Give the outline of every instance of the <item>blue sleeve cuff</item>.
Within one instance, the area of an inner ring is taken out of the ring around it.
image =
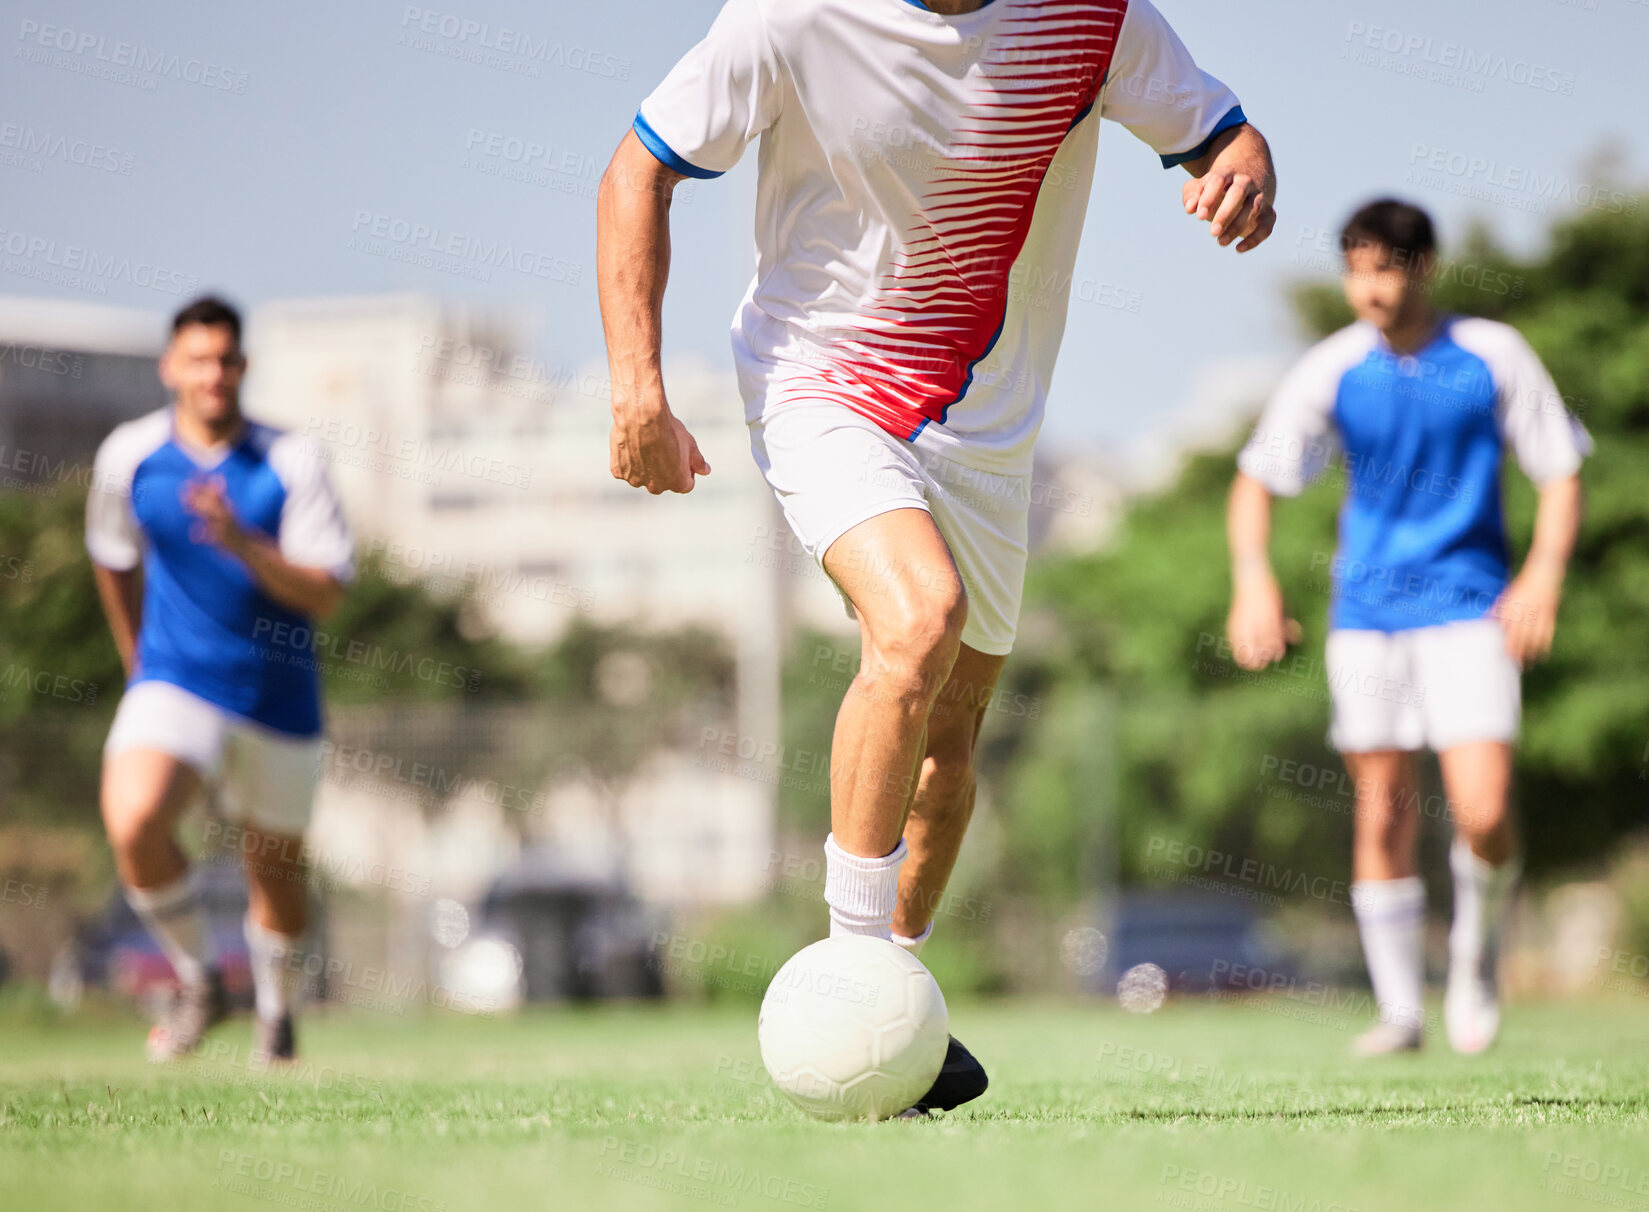
[[[700,179],[711,179],[721,176],[722,172],[703,169],[690,163],[679,155],[662,139],[638,110],[633,123],[633,129],[642,143],[652,155],[671,170],[688,177]]]
[[[1172,168],[1197,159],[1206,154],[1214,140],[1225,131],[1247,121],[1240,104],[1231,108],[1216,124],[1204,140],[1195,147],[1187,151],[1159,156],[1164,168]]]

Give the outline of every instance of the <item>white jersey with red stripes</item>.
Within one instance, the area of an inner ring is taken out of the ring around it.
[[[1100,116],[1123,124],[1172,166],[1201,155],[1216,134],[1245,120],[1232,92],[1200,69],[1149,0],[992,0],[968,15],[941,16],[914,0],[729,0],[707,34],[642,104],[634,123],[637,136],[665,165],[693,177],[714,177],[734,166],[748,143],[760,135],[755,277],[734,321],[733,346],[750,420],[794,400],[834,400],[854,409],[897,436],[979,468],[1019,474],[1027,470],[1065,320],[1075,256],[1092,180]]]

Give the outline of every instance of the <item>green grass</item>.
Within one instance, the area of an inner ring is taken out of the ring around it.
[[[1345,1057],[1350,1021],[1300,1021],[1298,1003],[1174,1003],[1147,1017],[1103,1005],[1007,1002],[954,1007],[953,1026],[992,1070],[986,1097],[942,1119],[874,1125],[823,1125],[803,1119],[767,1087],[754,1046],[754,1010],[648,1009],[536,1013],[503,1020],[330,1015],[307,1023],[305,1069],[290,1077],[254,1077],[243,1070],[248,1027],[236,1022],[214,1037],[218,1055],[159,1070],[141,1061],[142,1024],[109,1015],[57,1021],[39,1013],[0,1012],[0,1209],[315,1208],[434,1212],[438,1209],[639,1209],[720,1206],[765,1209],[1131,1209],[1154,1206],[1216,1212],[1371,1209],[1649,1208],[1649,1016],[1642,998],[1512,1006],[1499,1047],[1485,1058],[1458,1058],[1442,1047],[1377,1063]]]

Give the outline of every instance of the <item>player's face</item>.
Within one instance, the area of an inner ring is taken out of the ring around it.
[[[172,339],[161,359],[160,374],[162,381],[174,394],[177,406],[199,421],[209,424],[224,422],[238,416],[238,393],[246,369],[246,361],[231,330],[225,325],[186,325]]]
[[[1429,257],[1410,258],[1378,245],[1358,245],[1347,250],[1345,256],[1346,267],[1342,282],[1346,299],[1359,319],[1372,323],[1383,332],[1388,332],[1410,320],[1424,308],[1429,265]]]

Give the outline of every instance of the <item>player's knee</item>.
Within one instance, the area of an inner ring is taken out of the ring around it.
[[[271,903],[262,915],[266,927],[276,933],[292,938],[301,938],[309,928],[307,905],[305,898],[284,897],[280,901]]]
[[[1393,810],[1389,804],[1362,802],[1358,806],[1355,830],[1358,843],[1363,846],[1372,847],[1387,853],[1394,853],[1405,847],[1411,825],[1403,813]]]
[[[1475,842],[1497,837],[1509,829],[1511,825],[1510,813],[1504,798],[1491,796],[1468,801],[1451,801],[1448,806],[1450,814],[1459,833],[1469,841]]]
[[[142,844],[167,827],[167,818],[162,797],[140,789],[108,787],[103,791],[102,808],[107,835],[112,848],[123,851]]]
[[[884,629],[882,646],[893,663],[916,673],[948,672],[959,649],[968,609],[966,596],[959,585],[953,589],[910,596],[900,604],[890,625]]]

